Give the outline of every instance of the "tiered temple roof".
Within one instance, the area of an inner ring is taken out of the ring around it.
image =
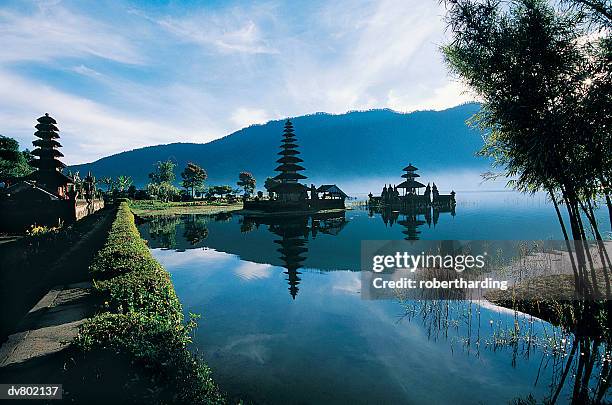
[[[35,127],[38,130],[33,134],[40,139],[33,141],[33,145],[37,148],[32,151],[32,155],[40,157],[34,160],[30,164],[42,171],[59,171],[66,166],[57,158],[65,156],[56,148],[62,147],[60,143],[55,140],[59,138],[59,130],[56,125],[57,123],[48,113],[37,119],[38,123]]]
[[[273,178],[280,183],[270,190],[282,193],[300,192],[306,187],[297,181],[308,178],[299,172],[306,169],[299,164],[304,161],[296,155],[301,153],[297,150],[298,146],[292,123],[290,120],[287,120],[283,131],[283,138],[281,146],[281,151],[277,154],[282,156],[277,161],[279,164],[275,171],[281,172]]]
[[[407,179],[399,184],[396,188],[400,188],[414,191],[416,189],[425,187],[425,185],[415,180],[415,178],[420,177],[416,172],[419,169],[411,164],[410,164],[402,170],[406,172],[401,177]]]
[[[33,134],[38,138],[31,143],[37,148],[32,151],[32,155],[39,157],[32,160],[29,164],[39,169],[26,176],[22,180],[30,181],[34,181],[37,186],[42,186],[48,191],[61,197],[66,197],[68,190],[68,185],[73,184],[74,180],[60,172],[66,166],[58,159],[64,155],[58,150],[62,145],[56,140],[60,138],[56,120],[51,117],[47,114],[37,119],[38,123],[34,127],[38,130]]]

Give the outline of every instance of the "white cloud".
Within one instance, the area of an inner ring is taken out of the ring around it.
[[[450,82],[438,88],[430,89],[426,89],[427,94],[397,94],[397,91],[393,89],[389,90],[386,105],[393,110],[404,112],[411,112],[417,110],[429,109],[438,110],[446,108],[455,105],[475,100],[475,99],[463,85],[458,82]]]
[[[325,24],[317,29],[324,30],[328,44],[334,52],[301,52],[308,46],[299,43],[291,48],[296,50],[288,59],[288,67],[284,71],[285,84],[296,104],[305,105],[312,110],[340,113],[350,109],[364,109],[385,107],[392,104],[404,110],[407,105],[412,109],[434,108],[441,109],[467,101],[448,80],[438,47],[443,41],[443,24],[440,19],[441,7],[425,2],[411,2],[396,0],[387,0],[379,2],[368,2],[359,7],[351,7],[350,3],[340,2],[326,8],[317,17]],[[339,9],[345,10],[339,22],[333,17],[339,15]]]
[[[168,126],[140,118],[132,114],[115,110],[87,99],[61,92],[49,86],[29,81],[7,72],[0,70],[0,119],[3,135],[18,137],[23,147],[28,146],[33,138],[35,119],[48,111],[58,122],[65,157],[64,162],[69,164],[89,161],[103,155],[153,144],[167,143],[168,139],[177,139],[186,131],[175,125]]]
[[[194,42],[203,45],[213,45],[221,50],[230,52],[261,53],[277,53],[277,51],[267,45],[261,40],[258,28],[252,21],[247,21],[244,26],[235,30],[229,31],[220,30],[216,27],[209,31],[210,27],[202,28],[200,24],[192,21],[181,21],[165,20],[159,22],[162,27],[186,40]]]
[[[234,270],[234,273],[242,279],[248,281],[267,278],[271,277],[274,267],[270,265],[261,264],[252,262],[244,262]]]
[[[142,56],[134,46],[122,36],[117,33],[117,27],[111,27],[97,20],[74,13],[59,5],[52,5],[40,4],[36,11],[29,14],[25,13],[19,13],[0,9],[0,36],[2,43],[0,50],[0,62],[48,61],[61,57],[75,57],[83,55],[89,55],[128,64],[136,64],[144,62]]]
[[[258,124],[264,124],[272,119],[265,110],[261,109],[253,108],[240,107],[233,112],[231,116],[231,120],[238,128],[242,128],[247,127],[251,125]]]
[[[167,31],[178,37],[182,41],[191,42],[201,46],[214,48],[219,51],[252,54],[275,54],[279,51],[271,46],[256,22],[252,20],[249,13],[245,13],[236,8],[223,13],[206,13],[202,12],[191,16],[179,18],[172,17],[154,18],[145,15],[137,11],[134,12],[155,23]]]
[[[0,7],[0,133],[18,138],[24,146],[30,146],[35,118],[48,111],[59,120],[67,163],[80,163],[141,146],[182,141],[207,142],[249,125],[266,122],[271,119],[317,112],[343,113],[348,110],[389,107],[403,111],[428,108],[441,109],[469,100],[458,84],[449,81],[437,45],[443,42],[442,9],[434,2],[394,0],[341,0],[297,7],[291,3],[260,2],[234,6],[173,4],[166,6],[145,6],[140,10],[120,2],[97,9],[98,4],[81,8],[78,3],[38,3],[33,7]],[[71,80],[70,73],[82,80]]]
[[[75,66],[70,70],[81,75],[95,78],[99,78],[103,75],[97,71],[86,66],[82,64],[81,65]]]

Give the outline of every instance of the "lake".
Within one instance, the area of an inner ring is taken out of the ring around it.
[[[340,214],[284,218],[258,218],[232,214],[209,216],[193,215],[155,218],[139,226],[155,257],[169,271],[185,312],[201,314],[193,345],[213,370],[215,380],[230,397],[257,403],[504,403],[531,395],[540,401],[555,391],[570,338],[550,324],[482,303],[461,301],[413,302],[398,299],[365,300],[360,297],[360,240],[385,239],[560,239],[562,235],[554,211],[543,196],[528,197],[512,192],[460,193],[455,211],[413,215],[379,214],[360,207]],[[561,389],[560,402],[566,402],[573,386],[569,381]],[[606,217],[602,217],[602,230],[610,232]]]

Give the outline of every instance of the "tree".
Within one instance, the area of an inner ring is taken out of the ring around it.
[[[585,239],[579,211],[584,212],[591,226],[596,226],[592,210],[598,194],[606,200],[612,223],[612,204],[610,200],[612,177],[611,153],[612,147],[610,100],[611,96],[612,58],[609,29],[600,36],[590,36],[583,16],[575,13],[560,13],[544,0],[523,0],[505,3],[469,0],[449,1],[448,24],[453,35],[451,42],[442,49],[452,72],[459,76],[483,101],[481,110],[471,122],[486,132],[485,145],[481,153],[489,157],[510,177],[517,178],[511,184],[521,191],[534,192],[543,189],[556,201],[561,199],[567,206],[573,240]]]
[[[577,13],[587,20],[596,27],[604,27],[612,25],[612,3],[608,0],[561,0],[560,3],[567,7],[567,11]]]
[[[147,187],[147,191],[149,194],[151,196],[162,201],[166,202],[170,201],[179,194],[179,190],[169,182],[163,182],[159,183],[149,183]]]
[[[133,182],[131,177],[122,175],[118,176],[115,182],[119,191],[122,192],[127,189],[131,186]]]
[[[207,172],[199,166],[197,164],[189,162],[181,174],[182,180],[182,186],[186,189],[191,191],[192,198],[195,194],[195,189],[203,187],[204,182],[207,178]]]
[[[169,159],[165,161],[158,161],[154,166],[154,171],[148,175],[152,182],[147,185],[147,190],[149,194],[163,201],[169,201],[179,194],[178,190],[172,183],[175,179],[174,168],[175,170],[176,164],[171,160]]]
[[[134,199],[138,190],[137,189],[132,183],[131,185],[129,185],[127,193],[129,198],[132,199]]]
[[[269,195],[271,196],[273,191],[272,190],[273,187],[281,183],[277,180],[271,177],[267,177],[264,184],[264,188],[267,190]]]
[[[106,177],[99,179],[97,182],[106,187],[106,191],[107,193],[111,193],[114,189],[116,183],[114,179],[110,177]]]
[[[0,135],[0,182],[3,182],[8,185],[20,177],[28,175],[35,170],[29,165],[29,162],[32,158],[29,150],[19,151],[19,145],[17,141],[11,138]]]
[[[171,183],[176,179],[174,171],[176,163],[169,159],[165,161],[158,161],[154,166],[154,171],[148,175],[153,183],[161,183],[166,182]]]
[[[574,343],[555,391],[546,401],[555,404],[570,369],[575,370],[572,403],[601,403],[607,392],[612,371],[604,367],[595,385],[592,380],[594,359],[609,351],[612,344],[609,332],[609,323],[612,301],[597,299],[601,283],[595,273],[608,274],[612,266],[606,252],[594,213],[598,200],[606,200],[612,224],[611,182],[612,178],[612,47],[609,0],[563,0],[563,4],[572,6],[563,11],[552,7],[554,3],[543,0],[494,1],[490,0],[447,0],[447,20],[452,40],[443,49],[447,65],[482,101],[480,111],[470,122],[485,131],[485,144],[480,154],[490,157],[506,176],[514,178],[509,184],[524,192],[546,191],[552,201],[568,249],[574,277],[575,301],[543,303],[561,313],[572,313],[571,319],[562,322],[574,335]],[[585,241],[590,230],[596,239],[602,268],[595,268],[591,251]],[[575,368],[570,368],[574,353],[580,353]],[[562,217],[560,205],[565,207],[567,218]],[[610,293],[607,275],[605,289]],[[569,230],[565,223],[569,218]]]
[[[239,180],[237,183],[237,185],[243,188],[245,197],[253,193],[256,185],[256,181],[253,175],[249,172],[244,171],[239,173]]]
[[[223,185],[219,186],[213,186],[209,187],[206,193],[207,198],[212,198],[218,196],[227,196],[232,194],[233,190],[231,186],[227,185]]]

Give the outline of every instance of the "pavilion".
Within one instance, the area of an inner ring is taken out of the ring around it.
[[[416,180],[420,175],[416,172],[420,170],[411,163],[403,169],[404,173],[400,176],[405,180],[397,185],[384,185],[380,196],[375,196],[371,193],[369,194],[368,205],[378,207],[389,207],[393,209],[412,208],[427,207],[431,206],[438,207],[453,206],[456,204],[455,199],[455,192],[453,191],[448,195],[440,195],[434,182],[432,187],[429,183],[426,185]],[[421,188],[425,188],[424,194],[419,193]],[[399,189],[403,189],[403,193],[400,195]]]

